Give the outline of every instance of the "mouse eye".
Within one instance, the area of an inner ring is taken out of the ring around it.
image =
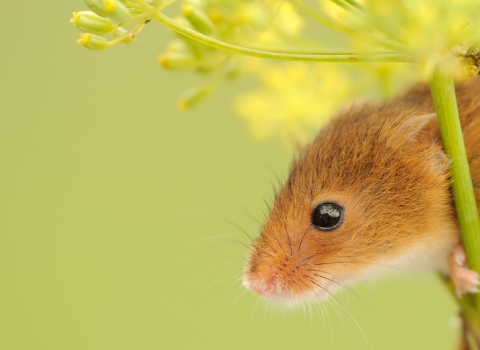
[[[311,221],[314,226],[319,229],[324,230],[330,230],[334,229],[340,225],[342,221],[343,217],[343,208],[338,205],[334,203],[322,203],[315,208],[312,214]]]

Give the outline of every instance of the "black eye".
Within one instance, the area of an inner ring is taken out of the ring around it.
[[[330,230],[334,229],[340,225],[342,221],[343,217],[343,208],[338,205],[334,203],[322,203],[314,209],[311,220],[312,224],[316,227],[322,230]]]

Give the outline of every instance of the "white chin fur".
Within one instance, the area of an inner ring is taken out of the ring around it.
[[[388,259],[383,259],[372,263],[365,271],[354,278],[355,282],[361,279],[378,277],[385,274],[400,273],[411,273],[448,272],[447,263],[447,257],[458,240],[453,235],[440,244],[433,242],[427,242],[431,244],[419,243],[417,242],[414,246],[402,254]]]
[[[457,240],[454,235],[450,235],[442,242],[428,242],[429,244],[418,243],[404,253],[392,258],[379,260],[365,266],[364,271],[351,276],[339,276],[336,278],[332,277],[337,283],[332,282],[326,283],[321,278],[317,278],[317,283],[321,284],[323,288],[316,287],[315,291],[298,297],[304,301],[315,301],[327,299],[340,290],[351,285],[360,280],[376,278],[386,274],[399,273],[418,273],[447,272],[447,256],[451,251]]]

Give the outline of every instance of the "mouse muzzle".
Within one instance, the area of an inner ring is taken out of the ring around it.
[[[248,258],[248,262],[244,272],[244,278],[243,283],[245,287],[264,297],[274,300],[285,302],[294,302],[303,299],[321,299],[329,296],[336,290],[337,285],[331,273],[326,272],[325,269],[319,270],[315,265],[316,258],[308,253],[307,249],[298,251],[292,250],[286,252],[260,242],[256,242],[252,247],[252,251]]]

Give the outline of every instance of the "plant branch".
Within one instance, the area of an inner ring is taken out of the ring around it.
[[[443,66],[437,64],[430,81],[430,87],[437,115],[445,151],[447,155],[451,160],[451,164],[450,171],[452,183],[452,188],[455,204],[457,216],[470,269],[480,273],[480,221],[469,168],[458,111],[452,74]],[[476,306],[478,311],[480,304],[480,294],[476,294]]]
[[[456,293],[456,289],[452,281],[448,279],[441,275],[441,279],[449,290],[459,306],[463,316],[467,322],[470,331],[474,334],[477,339],[480,339],[480,316],[476,309],[475,302],[475,297],[471,294],[467,294],[460,298],[458,298]]]
[[[242,47],[224,42],[205,35],[184,26],[178,23],[161,12],[157,12],[152,16],[155,20],[176,32],[197,41],[209,46],[239,54],[255,57],[277,60],[299,61],[308,62],[397,62],[410,62],[409,57],[405,54],[401,53],[393,54],[380,54],[376,53],[372,54],[358,54],[354,55],[350,54],[339,55],[325,54],[299,54],[279,52],[273,52]]]

